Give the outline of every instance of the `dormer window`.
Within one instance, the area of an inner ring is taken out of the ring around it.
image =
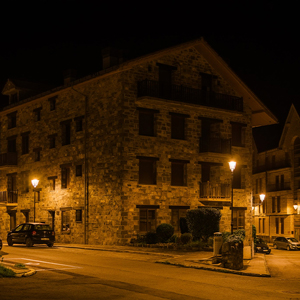
[[[19,102],[18,101],[18,93],[14,93],[10,95],[10,98],[9,103],[12,104]]]

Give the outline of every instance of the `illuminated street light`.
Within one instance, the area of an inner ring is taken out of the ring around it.
[[[260,194],[260,198],[261,202],[263,202],[265,198],[265,194]]]
[[[36,196],[36,192],[35,190],[38,185],[39,181],[38,179],[34,179],[32,180],[31,181],[32,185],[34,189],[33,192],[34,190],[34,223],[35,221],[35,210]]]
[[[229,163],[229,167],[231,171],[232,175],[231,182],[231,193],[232,191],[231,196],[231,234],[233,234],[233,173],[236,167],[236,162],[234,161],[230,161]]]
[[[299,205],[295,204],[293,206],[295,211],[296,209],[297,211],[298,206]]]

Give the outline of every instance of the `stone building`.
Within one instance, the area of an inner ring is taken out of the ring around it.
[[[254,200],[253,211],[254,221],[257,231],[257,235],[269,242],[273,241],[276,236],[288,236],[300,238],[300,208],[299,204],[300,194],[300,120],[299,115],[294,105],[292,105],[288,115],[279,141],[277,147],[269,150],[258,152],[254,146],[253,174],[253,192]],[[260,199],[260,194],[264,194],[265,198],[263,202]]]
[[[202,38],[124,62],[117,51],[103,51],[103,70],[89,76],[75,80],[70,72],[63,85],[53,89],[38,91],[35,85],[9,79],[1,92],[11,101],[0,113],[1,122],[0,141],[0,229],[3,237],[10,228],[24,221],[36,221],[49,222],[54,227],[57,241],[62,242],[100,244],[120,244],[129,242],[132,237],[155,229],[160,223],[172,223],[179,232],[179,218],[185,215],[186,210],[204,206],[220,208],[222,214],[220,231],[231,231],[231,180],[233,184],[233,218],[234,228],[246,228],[247,244],[251,242],[252,214],[252,127],[273,124],[277,120],[266,107]],[[232,178],[228,163],[232,158],[238,162]],[[33,188],[30,181],[35,178],[39,180],[38,186]]]

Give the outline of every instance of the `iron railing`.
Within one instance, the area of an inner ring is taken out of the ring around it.
[[[268,184],[267,187],[267,192],[279,191],[284,190],[290,190],[291,188],[290,182],[281,182],[278,184]]]
[[[13,165],[17,165],[17,153],[15,152],[7,152],[9,153],[4,153],[0,154],[0,167],[3,166]]]
[[[17,203],[18,201],[18,191],[16,190],[12,191],[0,191],[0,203],[6,203],[10,204],[13,203]]]
[[[162,82],[150,80],[145,80],[138,82],[138,92],[137,96],[142,97],[146,96],[188,103],[230,110],[242,112],[243,110],[243,98],[238,97],[199,89],[192,88],[180,85],[166,84]]]
[[[230,198],[231,196],[231,191],[230,184],[224,183],[219,183],[203,182],[205,183],[200,183],[200,198],[216,199],[225,198]]]

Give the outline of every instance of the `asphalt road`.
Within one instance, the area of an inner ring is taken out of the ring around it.
[[[270,264],[271,278],[241,276],[233,274],[228,274],[196,269],[184,268],[154,263],[162,257],[154,253],[150,255],[64,248],[55,247],[51,248],[37,245],[31,248],[16,245],[12,247],[4,246],[3,251],[9,253],[4,256],[4,260],[27,264],[35,268],[37,272],[34,276],[22,278],[0,278],[0,300],[13,299],[81,299],[87,300],[100,299],[138,299],[149,300],[172,299],[176,300],[209,299],[300,299],[300,276],[298,270],[292,278],[285,268],[284,261],[288,262],[288,267],[291,272],[299,267],[300,252],[290,252],[282,250],[274,250],[267,259]],[[277,265],[276,260],[280,261],[280,269]]]

